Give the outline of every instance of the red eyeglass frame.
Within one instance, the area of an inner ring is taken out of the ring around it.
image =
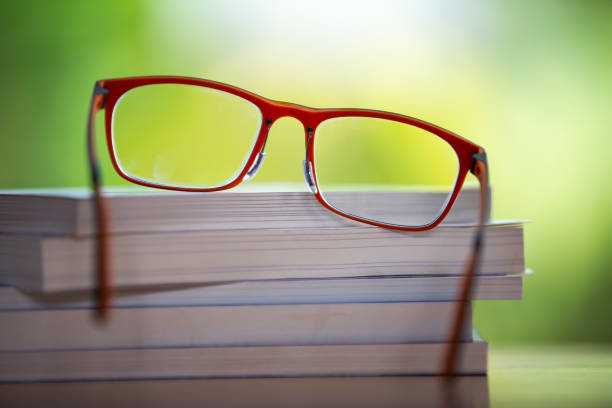
[[[479,180],[481,193],[479,223],[471,256],[466,265],[465,277],[459,297],[455,321],[449,343],[449,348],[442,373],[452,374],[461,331],[465,318],[466,306],[470,299],[473,277],[478,266],[485,224],[488,220],[489,208],[489,192],[486,154],[484,148],[464,138],[433,124],[408,116],[383,111],[362,109],[317,109],[291,103],[271,100],[237,87],[209,80],[188,77],[166,76],[149,76],[99,80],[95,84],[89,114],[87,136],[89,158],[96,210],[98,243],[97,249],[98,305],[98,317],[106,316],[112,296],[110,277],[109,228],[109,211],[101,191],[101,180],[95,145],[94,117],[97,112],[104,108],[107,146],[114,169],[123,178],[133,183],[149,187],[186,192],[213,192],[232,188],[240,184],[255,162],[259,153],[263,151],[270,127],[278,118],[292,117],[303,123],[306,140],[306,157],[316,189],[313,194],[323,206],[335,213],[353,220],[380,227],[406,231],[421,231],[434,228],[446,217],[457,197],[470,170]],[[112,135],[112,121],[115,108],[122,95],[135,88],[154,84],[178,84],[204,87],[214,89],[238,96],[251,102],[261,111],[263,119],[255,144],[243,168],[236,178],[224,185],[211,188],[178,187],[155,184],[131,177],[122,170],[115,154]],[[382,223],[345,213],[328,204],[321,193],[317,182],[314,152],[314,142],[318,125],[326,120],[340,117],[366,117],[390,120],[414,126],[439,136],[453,148],[458,157],[459,167],[455,185],[445,206],[436,219],[426,225],[411,227]]]

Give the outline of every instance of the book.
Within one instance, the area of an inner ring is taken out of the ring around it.
[[[445,349],[446,343],[414,343],[408,344],[319,345],[299,346],[199,347],[180,347],[92,350],[0,352],[0,382],[29,381],[108,380],[133,379],[204,378],[286,376],[330,376],[431,375],[439,373],[439,363]],[[467,342],[462,345],[462,357],[457,366],[457,373],[469,375],[484,375],[486,371],[487,344],[483,342]]]
[[[460,276],[431,277],[415,276],[410,277],[397,276],[393,277],[361,278],[297,279],[263,280],[180,285],[168,285],[117,289],[113,304],[115,308],[133,307],[210,306],[235,305],[345,303],[448,301],[456,300],[462,280]],[[0,311],[16,311],[62,309],[89,309],[95,307],[91,291],[76,291],[35,294],[24,292],[9,286],[0,286]],[[476,278],[472,300],[517,300],[522,298],[523,275],[485,275]]]
[[[471,250],[475,226],[447,226],[423,232],[405,232],[367,226],[349,228],[226,230],[211,230],[115,235],[112,240],[112,250],[115,285],[124,286],[164,284],[177,284],[287,278],[331,278],[399,275],[460,275]],[[94,266],[94,240],[90,237],[27,235],[0,235],[0,284],[11,285],[30,292],[88,289],[93,286]],[[493,224],[486,227],[484,252],[479,273],[501,275],[522,273],[524,269],[523,230],[521,224]]]
[[[150,193],[110,194],[113,274],[117,295],[112,318],[102,326],[91,320],[93,304],[90,291],[95,285],[95,236],[92,199],[86,191],[58,191],[0,192],[0,286],[0,302],[0,382],[249,377],[431,375],[439,373],[464,269],[472,249],[479,196],[477,189],[463,191],[444,224],[426,232],[404,232],[369,226],[340,217],[324,209],[309,193],[291,192]],[[524,267],[522,225],[516,221],[486,225],[483,257],[474,288],[475,299],[520,299]],[[468,307],[457,370],[458,374],[479,375],[486,373],[487,344],[471,333],[471,306]],[[408,205],[415,214],[443,198],[439,192],[371,192],[387,196],[378,212],[392,214],[403,213]]]
[[[106,197],[111,208],[111,233],[137,232],[142,233],[177,231],[195,231],[221,229],[320,228],[346,228],[363,224],[337,215],[326,209],[309,192],[269,191],[279,188],[274,186],[242,192],[232,190],[209,193],[160,192],[123,190],[125,192],[108,192]],[[93,234],[93,205],[90,192],[84,189],[36,189],[32,190],[0,190],[0,233],[30,233],[52,235],[84,236]],[[463,189],[444,222],[449,223],[468,223],[477,221],[479,194],[478,189]],[[446,193],[402,192],[394,194],[397,198],[386,202],[401,204],[401,212],[410,207],[412,213],[429,200],[444,202]],[[377,209],[382,216],[387,211],[398,211],[392,208]]]
[[[487,376],[458,376],[450,382],[441,377],[428,376],[325,377],[287,378],[266,378],[168,379],[117,381],[94,381],[23,383],[0,384],[0,405],[7,407],[52,407],[75,406],[100,407],[117,406],[142,407],[235,407],[299,408],[378,407],[408,407],[431,408],[449,407],[466,408],[481,408],[490,406]]]
[[[381,303],[233,306],[136,308],[115,309],[111,319],[102,326],[93,320],[89,310],[54,310],[19,312],[0,312],[0,350],[7,351],[127,348],[142,347],[194,347],[288,345],[379,344],[442,342],[447,340],[449,327],[456,307],[456,302],[412,302],[408,303]],[[461,341],[472,341],[471,321],[468,319]]]

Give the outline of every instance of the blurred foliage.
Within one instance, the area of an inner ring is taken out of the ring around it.
[[[75,1],[38,1],[4,2],[0,30],[2,125],[0,188],[86,185],[84,128],[91,91],[95,79],[139,75],[164,74],[196,76],[231,83],[273,99],[288,100],[315,107],[365,107],[404,113],[436,123],[487,147],[490,156],[495,218],[529,219],[525,234],[527,263],[536,273],[525,280],[525,300],[518,302],[478,302],[475,317],[484,337],[493,341],[612,341],[609,312],[612,308],[612,212],[612,139],[610,135],[612,80],[612,2],[349,2],[343,1],[281,2],[109,1],[95,3]],[[295,119],[281,119],[270,131],[266,161],[256,181],[302,181],[303,130]],[[121,182],[105,161],[104,175],[107,185]]]

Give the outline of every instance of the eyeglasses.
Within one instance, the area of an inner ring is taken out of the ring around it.
[[[341,216],[371,225],[405,231],[421,231],[434,228],[447,216],[470,171],[480,182],[480,203],[479,222],[470,257],[466,264],[462,286],[442,373],[452,375],[475,272],[478,267],[485,223],[489,215],[487,162],[484,148],[433,124],[411,117],[383,111],[359,109],[318,109],[268,99],[236,87],[208,80],[184,77],[156,76],[100,80],[95,83],[88,120],[88,148],[97,220],[97,278],[98,316],[104,317],[112,298],[109,259],[109,222],[108,211],[101,192],[101,179],[95,146],[94,117],[99,110],[105,109],[106,139],[112,163],[117,173],[128,181],[148,187],[180,191],[209,192],[230,189],[254,177],[264,161],[266,141],[272,125],[280,118],[291,117],[301,122],[305,131],[305,157],[302,168],[307,186],[323,206]]]

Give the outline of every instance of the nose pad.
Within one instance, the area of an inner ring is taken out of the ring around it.
[[[311,193],[315,194],[317,193],[317,189],[312,173],[312,166],[311,162],[307,160],[303,160],[303,171],[305,180],[308,187]]]
[[[253,178],[259,170],[265,158],[265,152],[261,151],[263,152],[259,152],[253,164],[246,174],[243,178],[243,182],[246,182]]]

